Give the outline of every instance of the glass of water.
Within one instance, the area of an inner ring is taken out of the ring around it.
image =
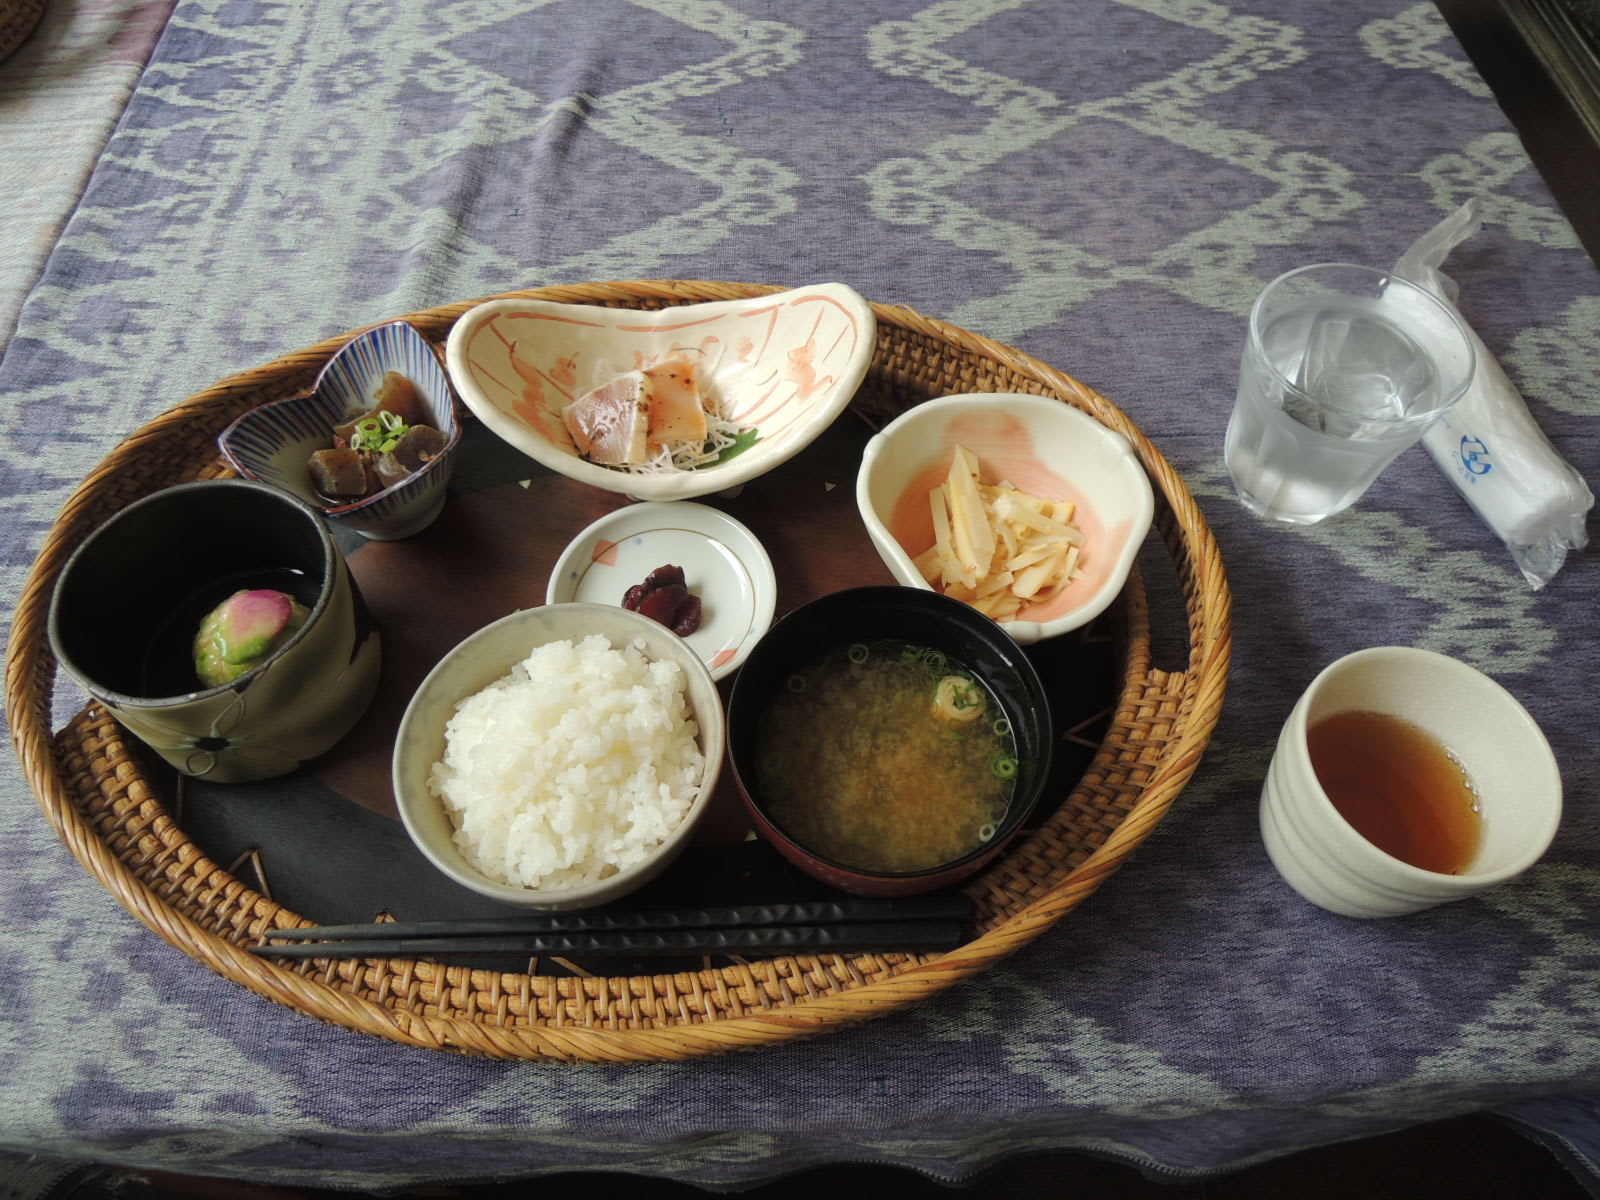
[[[1475,366],[1472,338],[1453,308],[1418,287],[1386,271],[1346,264],[1317,264],[1292,271],[1269,283],[1251,310],[1237,398],[1226,436],[1225,461],[1243,504],[1263,518],[1299,524],[1314,524],[1351,505],[1398,454],[1419,440],[1433,422],[1459,400],[1471,383]]]

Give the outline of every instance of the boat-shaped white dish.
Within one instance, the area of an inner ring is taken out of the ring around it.
[[[446,366],[463,402],[491,431],[544,466],[593,486],[647,500],[686,499],[735,488],[784,462],[811,443],[844,411],[864,378],[875,351],[876,325],[870,305],[850,287],[832,282],[754,297],[653,310],[623,309],[512,298],[489,300],[467,311],[451,330],[446,347]],[[586,461],[579,453],[561,417],[562,410],[584,394],[626,372],[650,367],[679,355],[689,358],[707,401],[738,430],[735,442],[714,461],[691,469],[648,473]]]

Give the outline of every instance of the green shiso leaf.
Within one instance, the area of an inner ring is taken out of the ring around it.
[[[712,463],[708,464],[712,466],[721,464],[741,454],[756,444],[761,440],[759,431],[753,427],[739,432],[736,436],[733,444],[725,448]]]

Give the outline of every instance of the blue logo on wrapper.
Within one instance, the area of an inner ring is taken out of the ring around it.
[[[1482,476],[1493,470],[1493,464],[1489,461],[1490,451],[1482,440],[1474,437],[1464,436],[1460,439],[1459,454],[1462,465],[1471,476]]]

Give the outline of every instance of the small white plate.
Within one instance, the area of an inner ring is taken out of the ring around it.
[[[713,679],[720,679],[735,670],[772,622],[776,599],[776,582],[769,556],[745,524],[710,506],[682,501],[637,503],[614,511],[590,524],[569,544],[551,571],[546,603],[585,602],[621,606],[626,591],[658,567],[669,564],[682,566],[689,591],[702,599],[702,625],[686,639],[710,669]]]

